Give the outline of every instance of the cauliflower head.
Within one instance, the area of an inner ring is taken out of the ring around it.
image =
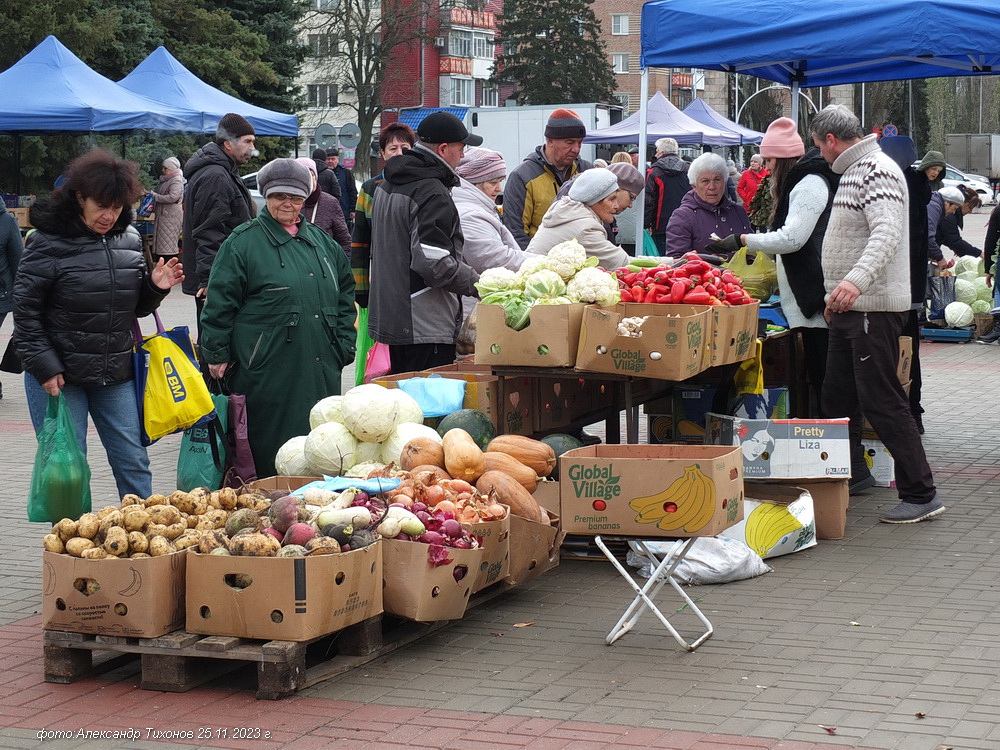
[[[479,280],[474,284],[482,298],[492,293],[506,291],[519,288],[520,284],[516,273],[508,269],[502,267],[487,269],[481,274]]]
[[[533,300],[558,297],[563,295],[567,289],[565,283],[558,273],[544,268],[529,275],[524,278],[524,292],[526,297]]]
[[[598,267],[588,267],[579,271],[567,284],[566,293],[568,297],[587,303],[593,303],[605,306],[611,306],[620,301],[620,292],[617,278],[613,275]]]
[[[587,261],[587,255],[585,249],[575,238],[558,244],[551,248],[546,256],[548,268],[556,272],[566,281],[572,278],[578,271],[584,267]]]

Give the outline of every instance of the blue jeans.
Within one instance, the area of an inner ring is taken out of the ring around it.
[[[129,381],[121,384],[84,386],[65,384],[60,397],[67,398],[81,449],[87,453],[86,437],[89,413],[105,448],[120,496],[131,493],[147,499],[152,493],[152,480],[147,450],[140,442],[140,424],[134,384]],[[25,372],[25,390],[30,415],[36,434],[41,428],[44,420],[48,396],[35,377]]]

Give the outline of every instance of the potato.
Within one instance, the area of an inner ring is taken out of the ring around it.
[[[103,547],[93,547],[85,550],[81,553],[80,558],[85,559],[93,560],[100,559],[105,559],[110,557]]]
[[[208,509],[208,502],[206,498],[200,495],[194,495],[190,493],[177,491],[171,494],[168,499],[171,505],[177,508],[183,513],[200,515]]]
[[[280,544],[275,537],[265,533],[253,532],[234,536],[230,541],[229,548],[231,553],[235,555],[254,556],[276,556],[280,548]]]
[[[199,531],[207,531],[216,528],[211,518],[207,516],[191,516],[197,519],[197,523],[193,528]]]
[[[175,552],[176,548],[172,541],[163,536],[155,536],[149,539],[149,554],[154,557],[169,554]]]
[[[234,510],[238,507],[239,497],[238,497],[235,489],[229,487],[225,487],[218,490],[218,495],[219,507],[224,510]]]
[[[164,504],[147,507],[148,509],[152,523],[157,524],[168,525],[176,523],[182,520],[180,512],[176,507],[169,505]]]
[[[104,514],[100,521],[99,526],[98,536],[102,538],[106,537],[109,530],[114,527],[122,527],[124,519],[123,515],[119,509],[113,509],[111,512]]]
[[[77,536],[89,539],[93,539],[98,533],[100,522],[97,516],[92,513],[86,513],[81,516],[77,522]]]
[[[218,530],[210,530],[202,533],[199,540],[198,551],[204,554],[209,554],[214,550],[219,548],[228,549],[229,540],[226,534],[220,529]]]
[[[103,547],[106,552],[111,555],[120,556],[127,553],[129,549],[129,543],[128,532],[123,528],[119,526],[113,526],[106,531]]]
[[[212,528],[220,529],[224,527],[229,516],[229,511],[221,509],[213,509],[208,511],[202,518],[209,520],[212,524]]]
[[[130,553],[133,555],[136,553],[147,553],[149,546],[149,540],[143,532],[139,531],[130,531],[128,534],[128,541]]]
[[[195,497],[199,497],[204,498],[207,503],[210,496],[211,492],[207,487],[201,486],[203,487],[197,487],[189,491],[189,494]]]
[[[193,530],[187,530],[174,541],[174,544],[177,550],[182,550],[191,547],[195,547],[199,544],[201,533]]]
[[[266,511],[270,505],[270,499],[262,494],[255,492],[248,492],[238,496],[235,508],[249,508],[258,512]],[[224,501],[221,506],[229,511],[234,508],[228,508]]]
[[[188,529],[186,522],[182,521],[177,522],[166,526],[165,532],[163,534],[167,539],[174,540],[181,536]]]
[[[122,497],[121,506],[123,509],[127,507],[142,507],[144,504],[144,500],[137,495],[133,494],[127,494]]]
[[[65,543],[66,552],[71,556],[80,557],[85,550],[94,548],[96,546],[92,539],[81,537],[74,537]]]
[[[137,552],[129,555],[129,559],[146,559],[152,557],[148,553],[142,552]]]
[[[53,526],[52,533],[57,535],[63,543],[74,536],[78,536],[78,522],[69,518],[64,518],[58,522]]]
[[[150,516],[147,510],[142,506],[128,506],[136,510],[131,510],[123,514],[123,526],[125,530],[130,532],[137,531],[142,531],[148,527],[151,522]]]
[[[164,505],[168,504],[167,498],[163,495],[158,493],[154,493],[144,500],[144,505],[148,508],[157,505]]]
[[[113,506],[108,505],[101,508],[96,512],[98,519],[103,519],[113,512],[120,512],[120,508]]]
[[[53,534],[48,534],[43,537],[43,544],[45,551],[56,553],[65,553],[65,544],[58,534],[52,533]]]

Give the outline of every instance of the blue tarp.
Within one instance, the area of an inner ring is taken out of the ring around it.
[[[460,107],[442,107],[438,108],[423,108],[401,111],[399,115],[398,121],[409,126],[415,131],[424,118],[433,113],[441,111],[448,112],[454,115],[464,122],[468,108]]]
[[[239,113],[252,123],[258,135],[283,136],[298,136],[298,119],[295,115],[276,112],[248,104],[239,99],[209,85],[194,75],[161,46],[156,49],[127,76],[119,82],[120,86],[173,107],[184,107],[200,112],[200,118],[194,132],[214,133],[221,117],[229,112]]]
[[[682,112],[700,123],[735,133],[741,137],[741,144],[758,144],[762,139],[764,134],[745,127],[728,119],[712,108],[700,97],[696,97]]]
[[[656,92],[649,100],[646,110],[647,122],[647,143],[651,144],[661,138],[667,137],[674,138],[680,145],[691,144],[718,146],[741,145],[741,136],[734,132],[703,124],[691,118],[666,99],[662,92]],[[613,126],[588,132],[584,140],[587,143],[627,144],[638,144],[641,110]]]
[[[0,133],[29,132],[73,132],[148,130],[199,131],[200,115],[188,108],[165,105],[122,88],[116,83],[92,70],[53,36],[48,36],[21,60],[0,74]]]
[[[786,84],[807,87],[887,80],[1000,73],[1000,4],[993,0],[881,0],[864,4],[849,0],[756,0],[752,4],[742,0],[650,0],[641,7],[642,67],[690,67],[742,73]]]

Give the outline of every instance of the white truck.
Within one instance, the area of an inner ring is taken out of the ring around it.
[[[517,167],[525,157],[544,142],[544,128],[549,115],[556,109],[561,107],[573,110],[581,117],[588,131],[613,125],[622,120],[622,106],[596,103],[510,106],[492,108],[470,108],[466,114],[465,123],[469,131],[485,138],[482,146],[498,151],[503,155],[509,172]],[[581,158],[591,162],[597,156],[594,144],[584,144],[581,151]]]
[[[946,162],[962,172],[980,175],[988,179],[995,188],[1000,179],[1000,134],[946,134]]]

